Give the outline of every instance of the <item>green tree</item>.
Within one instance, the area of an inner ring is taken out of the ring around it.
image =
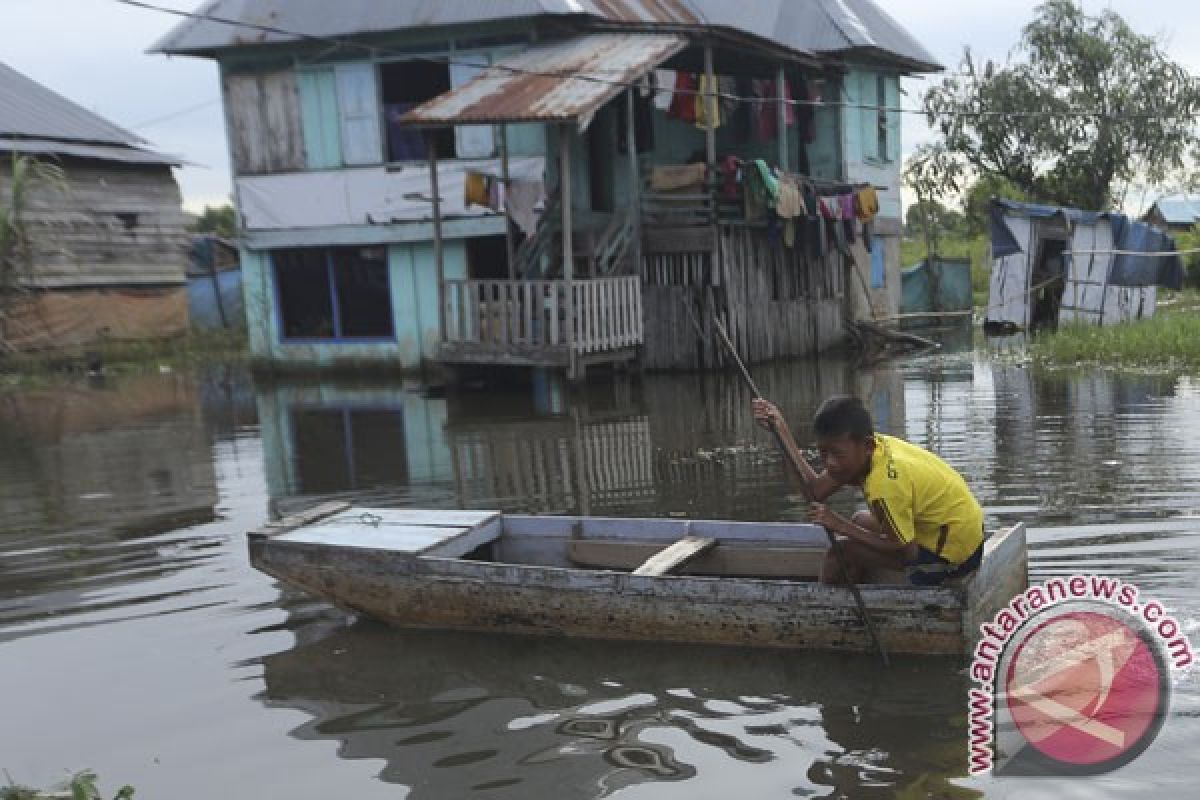
[[[989,210],[991,199],[995,198],[1025,202],[1030,199],[1028,194],[1005,178],[995,175],[983,175],[968,187],[964,193],[963,206],[966,234],[972,237],[987,233],[989,229]]]
[[[1131,182],[1138,177],[1155,185],[1184,170],[1189,153],[1200,146],[1195,124],[1200,108],[1200,82],[1167,56],[1158,38],[1139,34],[1111,9],[1089,16],[1072,0],[1049,0],[1037,8],[1007,66],[977,65],[967,49],[961,71],[927,92],[923,103],[930,124],[942,134],[938,157],[963,161],[976,175],[1001,177],[1033,200],[1096,210],[1119,205]],[[959,185],[945,187],[957,193]]]
[[[910,238],[921,238],[924,234],[923,227],[927,217],[931,225],[941,232],[958,235],[966,231],[966,220],[963,214],[936,201],[924,201],[910,204],[905,213],[905,237]]]
[[[203,213],[198,217],[197,221],[190,226],[189,231],[195,233],[211,233],[224,238],[234,239],[238,234],[238,219],[236,211],[231,204],[217,207],[205,206]]]

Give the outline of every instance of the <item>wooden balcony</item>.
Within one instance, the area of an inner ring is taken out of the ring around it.
[[[447,281],[445,287],[445,340],[439,349],[438,361],[450,365],[474,364],[563,368],[573,372],[589,364],[630,360],[643,342],[643,313],[640,280],[637,275],[581,280]]]

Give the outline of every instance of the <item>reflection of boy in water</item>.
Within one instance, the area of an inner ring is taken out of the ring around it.
[[[836,396],[823,403],[812,423],[824,469],[819,475],[807,464],[778,408],[763,399],[754,401],[754,416],[762,424],[776,427],[801,469],[807,495],[813,499],[809,518],[841,537],[841,549],[851,581],[860,582],[864,568],[905,569],[914,585],[934,585],[972,572],[980,565],[983,539],[983,512],[961,475],[934,454],[898,438],[875,433],[870,415],[858,398]],[[823,502],[844,485],[861,488],[870,510],[858,512],[849,520],[831,509]],[[826,554],[820,579],[826,584],[841,581],[841,573],[832,552]]]

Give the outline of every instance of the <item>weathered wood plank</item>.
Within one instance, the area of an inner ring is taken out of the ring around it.
[[[669,573],[716,546],[717,540],[710,538],[688,536],[678,541],[647,559],[644,563],[634,570],[633,574],[641,576],[661,576]]]
[[[747,543],[743,545],[733,545],[726,543],[700,555],[675,571],[685,574],[734,577],[787,578],[817,578],[826,550],[820,547],[797,547],[781,546],[777,543]],[[618,540],[581,539],[567,543],[568,559],[579,567],[632,571],[663,550],[661,543]]]

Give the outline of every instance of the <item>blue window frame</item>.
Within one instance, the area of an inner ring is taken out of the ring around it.
[[[394,340],[395,334],[386,249],[379,247],[343,247],[339,248],[299,248],[272,251],[272,256],[281,339],[285,341],[349,341]]]

